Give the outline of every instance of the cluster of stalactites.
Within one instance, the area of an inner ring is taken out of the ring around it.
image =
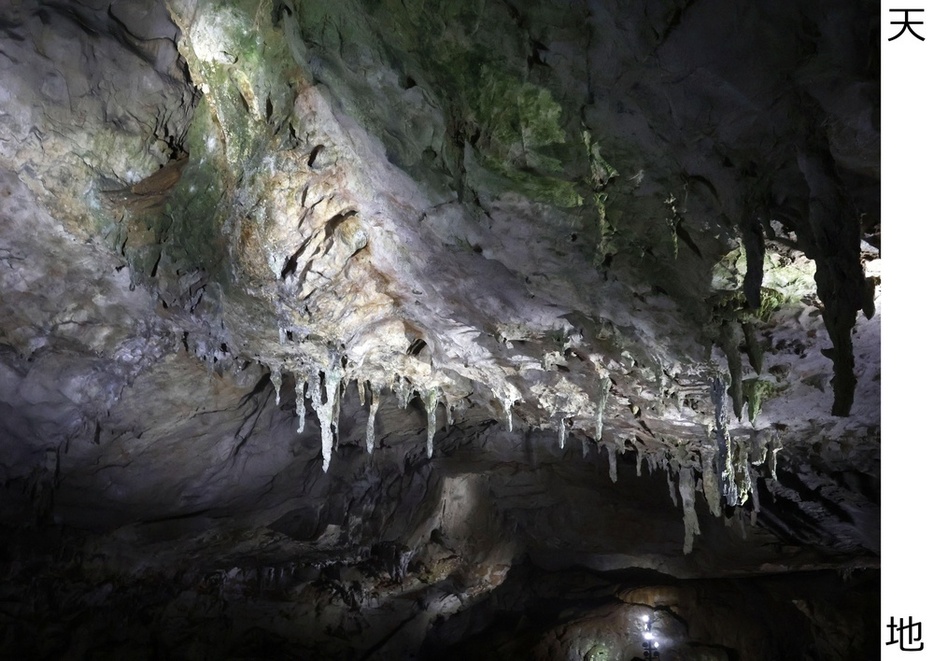
[[[398,376],[393,383],[393,389],[396,395],[398,404],[400,409],[406,409],[417,391],[425,407],[427,420],[426,433],[426,452],[428,459],[432,458],[434,447],[433,443],[437,428],[437,410],[442,393],[438,388],[432,387],[422,390],[417,390],[415,385],[410,382],[406,377]],[[452,406],[448,399],[444,397],[444,401],[448,425],[452,423]]]
[[[600,390],[596,406],[596,413],[594,441],[600,442],[603,436],[604,418],[612,383],[608,375],[600,378]],[[558,434],[559,448],[563,450],[566,444],[568,427],[568,413],[562,412],[556,406],[552,413],[557,417],[553,419],[552,426],[557,429]],[[500,398],[502,406],[507,415],[509,430],[512,431],[512,403],[504,398]],[[582,451],[585,458],[588,452],[587,440],[583,439]]]
[[[669,460],[653,452],[644,453],[642,444],[633,439],[632,444],[637,453],[636,466],[636,474],[641,477],[643,460],[647,463],[650,472],[665,467],[672,501],[677,508],[679,494],[683,513],[684,533],[683,553],[687,554],[693,551],[693,538],[701,533],[695,507],[694,493],[697,485],[692,467],[680,467],[679,462]],[[603,441],[604,419],[612,383],[608,376],[603,376],[600,381],[600,389],[596,404],[595,432],[593,440],[599,446],[606,446],[609,478],[615,484],[618,480],[618,454],[624,454],[627,448],[613,441]],[[557,412],[552,425],[557,431],[559,448],[564,450],[567,438],[567,417],[565,413]],[[587,458],[590,440],[584,435],[581,439],[583,457]],[[672,470],[677,480],[677,487],[673,478]],[[728,433],[723,440],[728,442]],[[708,481],[705,474],[705,487]],[[717,495],[719,508],[719,489]]]
[[[295,378],[295,397],[296,415],[298,419],[297,433],[304,433],[306,415],[305,400],[310,398],[312,407],[320,423],[323,461],[323,470],[327,471],[330,464],[332,449],[336,445],[339,433],[339,421],[341,393],[343,386],[343,372],[340,357],[334,356],[329,367],[323,370],[314,365],[310,370],[299,372],[293,370]],[[282,366],[275,364],[270,367],[270,378],[276,394],[276,404],[280,404],[282,380]]]
[[[326,472],[330,465],[333,449],[337,446],[339,435],[340,401],[345,387],[342,371],[339,366],[339,361],[332,361],[332,367],[323,371],[315,369],[310,376],[308,390],[304,397],[311,399],[312,407],[319,421],[321,437],[323,462],[322,469]],[[375,416],[380,404],[380,390],[370,384],[370,404],[366,432],[366,443],[367,451],[372,454],[375,444]],[[296,391],[297,403],[296,412],[302,418],[304,417],[304,405],[301,395],[305,388],[305,384],[303,380],[301,385]],[[358,392],[361,405],[365,404],[367,387],[365,383],[358,380]],[[303,432],[304,422],[300,419],[298,431]]]
[[[637,476],[641,476],[641,468],[644,460],[651,472],[664,467],[673,506],[682,508],[684,531],[683,553],[688,554],[693,551],[694,538],[701,534],[696,508],[696,491],[702,491],[712,514],[718,517],[722,514],[722,500],[730,505],[741,506],[750,498],[754,507],[751,514],[753,526],[760,506],[755,481],[757,474],[753,467],[766,464],[775,480],[775,458],[782,445],[776,438],[770,436],[767,442],[754,438],[747,442],[730,439],[726,446],[728,454],[720,458],[716,442],[701,447],[699,479],[694,461],[686,456],[682,461],[652,452],[644,452],[640,443],[633,441],[632,445],[637,452],[636,467]],[[614,484],[618,479],[618,454],[624,454],[628,447],[605,441],[596,445],[606,447],[609,477]],[[559,443],[563,449],[566,438],[565,418],[560,418],[555,422],[559,435]],[[582,436],[583,457],[587,457],[590,439]],[[729,471],[716,469],[726,465],[731,466]],[[731,488],[722,488],[728,478]]]
[[[600,381],[600,390],[597,402],[594,441],[601,442],[603,435],[604,417],[612,383],[608,376],[603,376]],[[568,414],[560,411],[556,407],[555,414],[552,424],[553,428],[557,429],[559,448],[563,450],[566,445],[568,430]],[[507,416],[510,431],[512,431],[512,402],[500,399]],[[582,452],[584,458],[588,453],[588,442],[586,438],[582,438]],[[615,453],[611,459],[614,467],[611,471],[611,477],[615,475]]]
[[[693,469],[687,466],[680,467],[677,461],[673,459],[669,462],[665,457],[661,457],[653,453],[644,454],[640,444],[634,443],[637,453],[637,476],[641,476],[641,468],[644,458],[649,466],[650,473],[659,468],[665,468],[670,494],[673,504],[677,507],[679,494],[683,515],[684,533],[683,554],[692,553],[694,537],[700,534],[699,523],[695,508],[695,498],[696,482]],[[615,443],[607,443],[609,477],[613,483],[617,483],[617,455],[622,449]],[[677,491],[672,474],[676,470],[677,482]]]
[[[304,433],[306,415],[305,400],[310,399],[312,408],[319,421],[322,447],[323,471],[329,470],[333,449],[337,446],[339,431],[340,403],[345,386],[345,376],[339,357],[334,357],[326,370],[316,366],[304,374],[295,373],[296,415],[298,419],[297,433]],[[431,387],[420,392],[406,377],[397,376],[390,386],[396,397],[400,408],[406,408],[416,394],[420,395],[425,407],[427,416],[427,457],[432,458],[434,438],[438,427],[437,408],[443,401],[448,425],[453,424],[453,404],[438,387]],[[372,383],[357,379],[360,404],[365,405],[369,391],[369,407],[366,431],[366,451],[372,455],[375,448],[376,426],[376,415],[381,402],[381,388]],[[280,403],[283,379],[281,365],[271,365],[270,378],[276,393],[276,405]],[[508,414],[511,427],[511,404],[506,404]]]
[[[308,377],[296,376],[296,413],[299,417],[298,432],[304,432],[305,399],[310,399],[312,407],[319,421],[322,447],[323,469],[326,473],[330,465],[332,451],[339,437],[339,422],[342,381],[342,374],[338,362],[322,372],[317,368],[312,369]]]
[[[683,550],[686,555],[693,550],[693,538],[701,533],[695,506],[695,491],[702,491],[711,513],[718,518],[723,512],[723,503],[730,507],[742,506],[751,498],[753,507],[752,520],[754,525],[760,505],[755,481],[759,474],[754,467],[767,463],[772,480],[776,480],[776,454],[781,448],[780,442],[772,435],[765,441],[761,435],[748,440],[732,438],[729,430],[726,406],[726,387],[722,379],[715,379],[711,392],[715,410],[714,423],[710,429],[709,442],[701,445],[699,456],[686,447],[682,448],[684,456],[673,456],[645,450],[644,445],[634,439],[631,444],[636,453],[636,475],[641,478],[643,460],[651,472],[665,467],[671,499],[676,508],[680,503],[683,512],[684,532]],[[629,446],[603,439],[604,417],[612,381],[607,377],[602,377],[596,407],[595,433],[593,439],[581,436],[583,458],[587,457],[590,443],[606,446],[609,477],[614,484],[618,478],[618,454],[624,454]],[[567,443],[569,414],[553,409],[551,427],[556,430],[559,448],[563,450]]]
[[[776,454],[781,448],[781,442],[773,435],[764,436],[757,432],[748,440],[733,438],[729,432],[724,403],[724,390],[723,379],[714,379],[711,393],[715,408],[714,426],[711,430],[713,443],[701,447],[702,487],[712,515],[719,516],[721,512],[721,497],[730,507],[741,506],[751,497],[753,501],[753,522],[759,510],[758,493],[755,484],[757,475],[753,468],[767,461],[772,478],[776,479]]]

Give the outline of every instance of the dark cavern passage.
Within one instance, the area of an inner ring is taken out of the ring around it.
[[[727,0],[22,0],[4,4],[0,22],[0,657],[22,659],[242,659],[841,660],[878,658],[880,645],[880,348],[881,298],[879,7],[849,0],[734,3]]]

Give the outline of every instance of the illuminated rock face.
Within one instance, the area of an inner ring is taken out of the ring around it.
[[[196,656],[275,647],[284,654],[399,657],[464,644],[489,625],[479,604],[531,588],[508,578],[524,561],[560,581],[576,565],[601,574],[607,595],[642,576],[646,585],[808,570],[855,575],[865,598],[843,606],[833,579],[760,587],[791,614],[775,632],[798,629],[830,658],[855,658],[850,627],[870,626],[879,544],[879,331],[880,317],[878,59],[871,4],[844,2],[735,6],[730,3],[536,3],[133,0],[60,4],[35,0],[10,6],[0,26],[0,504],[15,621],[0,648],[20,656],[99,648],[134,653],[148,645]],[[541,657],[629,654],[631,641],[600,639],[581,599],[569,631],[529,625],[520,638]],[[697,638],[690,626],[717,592],[738,611],[749,596],[722,586],[691,594],[672,645],[757,655],[747,639],[711,625]],[[103,604],[90,624],[74,621],[70,604]],[[24,586],[49,583],[58,600],[24,596]],[[128,611],[125,637],[106,633]],[[532,597],[502,607],[519,617]],[[230,605],[234,627],[216,616]],[[67,622],[47,636],[42,622]]]

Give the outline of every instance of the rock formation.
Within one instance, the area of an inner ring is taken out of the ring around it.
[[[0,566],[0,654],[23,658],[459,658],[640,659],[647,615],[665,659],[868,659],[878,646],[881,253],[879,206],[879,21],[875,4],[845,0],[811,2],[470,0],[19,0],[0,16]]]

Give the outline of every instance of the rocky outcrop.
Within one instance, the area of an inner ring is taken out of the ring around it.
[[[557,576],[579,565],[619,588],[616,572],[652,570],[643,585],[678,583],[808,571],[861,573],[870,603],[879,551],[879,72],[873,6],[851,1],[734,7],[719,0],[680,3],[320,2],[313,0],[84,0],[67,4],[34,0],[11,7],[0,23],[0,350],[0,518],[9,540],[2,559],[10,587],[0,646],[17,653],[53,655],[160,649],[198,657],[257,648],[349,658],[430,654],[487,630],[477,622],[446,635],[445,622],[470,620],[524,561]],[[542,659],[639,653],[596,634],[586,651],[561,617],[526,641]],[[833,600],[796,584],[770,593],[793,627],[840,627]],[[709,646],[708,658],[753,652],[725,629],[692,634],[700,607],[681,617],[669,650]],[[578,619],[630,617],[625,598]],[[104,634],[127,611],[136,612],[125,636]],[[838,630],[827,658],[852,658]],[[532,602],[506,610],[534,618]]]

